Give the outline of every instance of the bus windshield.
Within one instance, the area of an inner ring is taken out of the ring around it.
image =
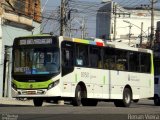
[[[45,74],[51,74],[58,73],[60,68],[60,61],[59,50],[58,48],[50,47],[40,47],[32,48],[24,47],[26,48],[21,47],[20,48],[16,48],[13,53],[14,55],[14,67],[13,71],[15,75],[28,75]]]

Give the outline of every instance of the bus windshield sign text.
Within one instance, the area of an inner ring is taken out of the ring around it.
[[[19,45],[36,45],[39,44],[37,45],[46,44],[52,44],[52,39],[28,39],[24,40],[25,39],[21,40],[20,41]]]

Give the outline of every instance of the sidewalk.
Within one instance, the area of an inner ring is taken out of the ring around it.
[[[31,100],[23,100],[25,101],[18,100],[14,98],[0,98],[0,105],[33,105],[33,101]]]
[[[20,106],[22,105],[23,107],[23,105],[28,106],[26,105],[30,106],[34,106],[33,101],[31,100],[18,100],[15,98],[0,98],[0,106],[7,105],[13,105],[17,106],[15,105]],[[45,102],[44,101],[43,106],[50,105],[64,105],[64,101],[59,101],[59,103],[57,104],[53,103],[49,103]]]

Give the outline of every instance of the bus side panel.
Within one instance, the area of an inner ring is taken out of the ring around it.
[[[75,77],[74,84],[76,84],[75,87],[71,87],[74,88],[71,90],[75,91],[76,89],[77,84],[81,82],[82,84],[83,82],[86,88],[87,94],[87,98],[92,98],[93,96],[93,84],[91,84],[90,77],[90,68],[76,67],[75,68],[74,75]]]
[[[110,72],[111,78],[110,76],[111,80],[110,79],[111,83],[111,99],[122,99],[123,95],[123,91],[126,85],[129,85],[131,88],[133,96],[133,99],[137,99],[144,98],[153,97],[153,78],[151,74],[137,73],[128,72],[118,71],[110,71],[111,73]]]
[[[76,86],[75,85],[75,81],[74,83],[75,79],[74,72],[72,72],[66,75],[61,78],[61,96],[64,97],[74,97],[75,93],[75,92],[72,87]]]
[[[133,96],[133,99],[139,99],[140,95],[140,90],[139,81],[140,79],[138,74],[136,73],[127,72],[121,71],[110,71],[111,77],[110,76],[111,80],[110,79],[111,83],[111,99],[122,99],[123,97],[123,91],[124,89],[127,85],[130,86]]]
[[[92,98],[93,96],[93,84],[91,84],[90,79],[90,68],[76,67],[75,66],[74,70],[75,71],[62,77],[62,97],[75,97],[76,86],[77,86],[79,82],[84,83],[85,86],[87,91],[87,97]]]
[[[140,75],[140,83],[139,81],[140,89],[140,98],[147,98],[155,96],[154,95],[154,76],[150,74],[146,74],[142,73]]]
[[[111,99],[122,99],[123,95],[124,84],[127,79],[127,77],[126,73],[120,71],[116,71],[110,70],[110,95]]]
[[[93,90],[94,90],[94,94],[93,98],[102,99],[109,99],[109,72],[108,70],[96,69],[90,69],[90,80],[94,87]]]

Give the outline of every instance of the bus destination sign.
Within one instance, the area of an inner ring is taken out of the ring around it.
[[[48,39],[44,38],[46,39],[24,39],[19,41],[19,45],[37,45],[48,44],[52,44],[52,39]]]

